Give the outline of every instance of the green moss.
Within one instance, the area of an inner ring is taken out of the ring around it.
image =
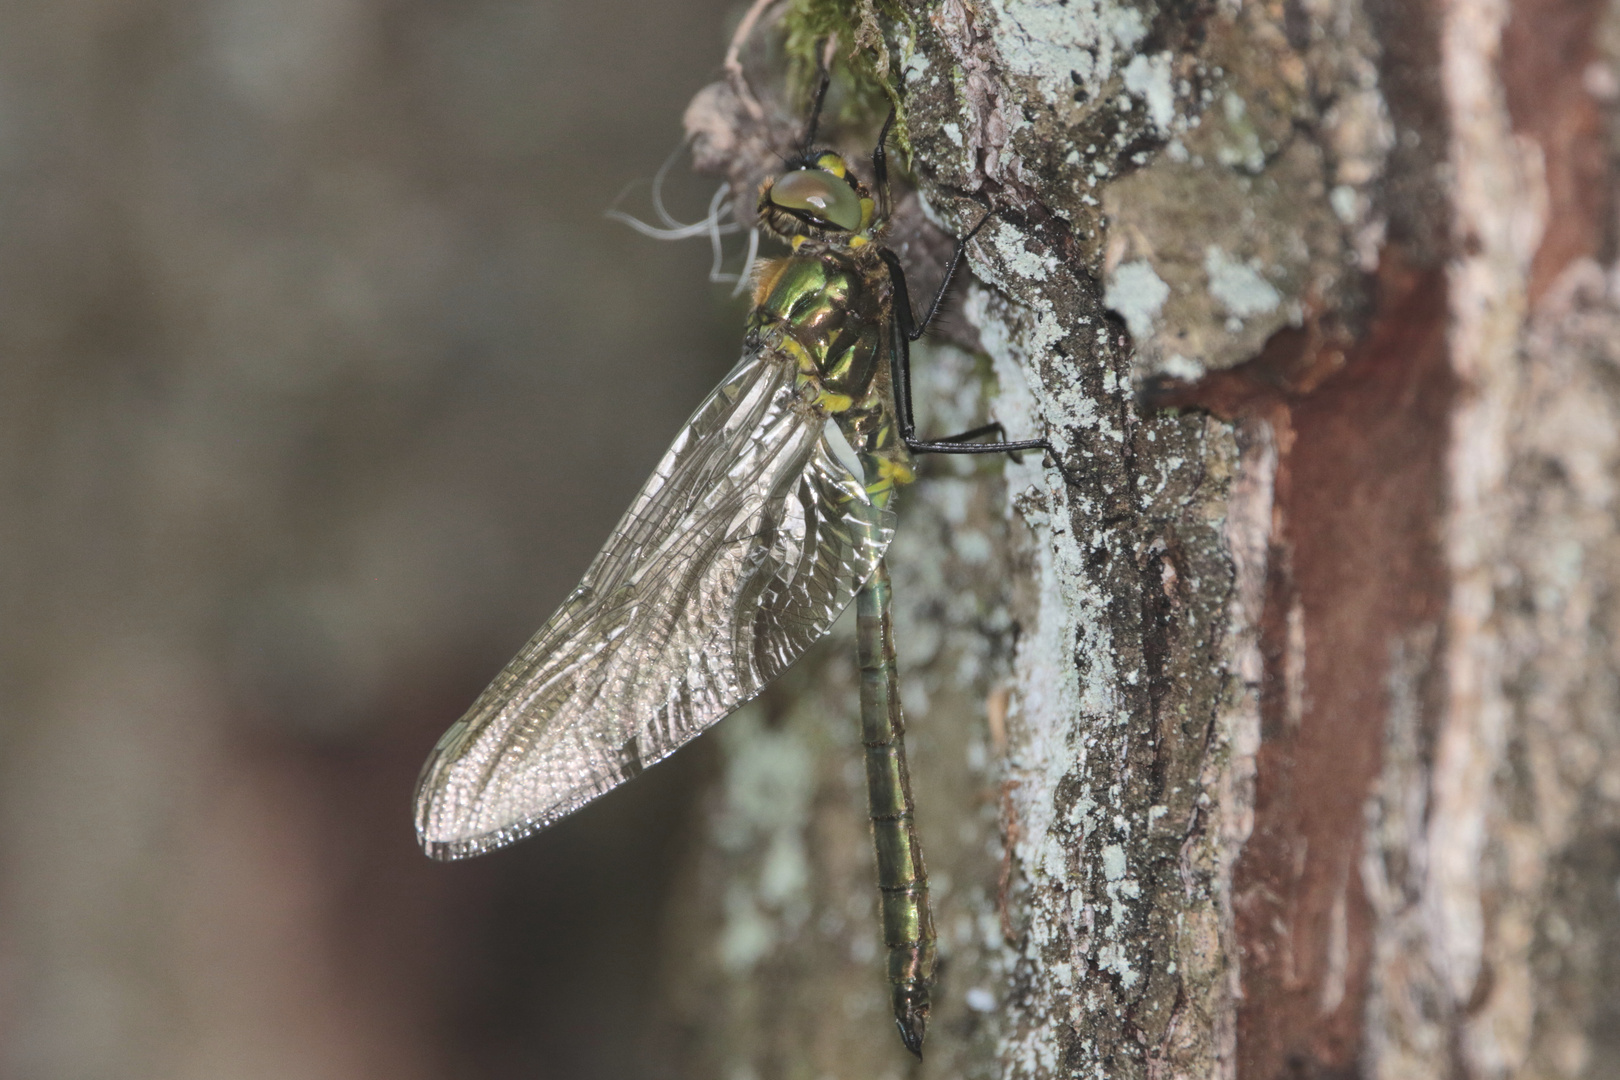
[[[841,122],[876,121],[892,107],[897,114],[890,141],[909,161],[911,150],[901,87],[886,31],[900,24],[911,27],[910,17],[895,0],[792,0],[783,17],[790,92],[807,102],[818,77],[819,50],[825,41],[836,34],[838,44],[832,74],[837,99],[842,102],[836,116]]]

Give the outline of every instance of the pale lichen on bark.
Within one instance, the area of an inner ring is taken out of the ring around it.
[[[1023,886],[1013,900],[1023,911],[1012,953],[1016,987],[1001,1051],[1005,1076],[1083,1075],[1100,1066],[1119,1076],[1152,1066],[1187,1075],[1211,1075],[1230,1022],[1220,879],[1230,871],[1228,814],[1242,799],[1212,799],[1204,789],[1234,788],[1232,744],[1249,690],[1227,678],[1217,658],[1230,639],[1226,607],[1234,586],[1223,521],[1238,450],[1226,426],[1200,417],[1168,420],[1135,433],[1134,443],[1164,457],[1137,456],[1140,505],[1132,506],[1104,491],[1067,502],[1061,480],[1026,466],[1012,471],[1013,505],[1027,527],[1025,564],[1031,572],[1018,660],[1018,692],[1005,764],[1012,856]],[[1022,404],[1008,390],[1024,383],[1027,341],[1041,339],[1005,301],[981,293],[972,307],[1001,376],[1003,420],[1010,425],[1060,409],[1038,389]],[[1105,437],[1123,444],[1125,433],[1105,428]],[[1109,522],[1109,511],[1137,519]]]
[[[1010,430],[1049,430],[1079,481],[1013,468],[1014,507],[1033,532],[1028,560],[1035,577],[1020,646],[1012,741],[1006,764],[1025,916],[1001,1055],[1004,1075],[1216,1075],[1230,1068],[1234,1033],[1229,880],[1235,851],[1246,833],[1245,801],[1258,733],[1256,630],[1266,547],[1251,507],[1269,500],[1264,449],[1240,453],[1233,432],[1218,420],[1142,413],[1134,393],[1144,375],[1226,366],[1246,358],[1283,322],[1302,319],[1304,289],[1337,272],[1348,243],[1321,183],[1302,194],[1289,186],[1290,150],[1310,163],[1316,146],[1289,147],[1290,103],[1273,106],[1284,131],[1230,130],[1247,109],[1228,105],[1221,131],[1203,113],[1220,94],[1239,103],[1238,88],[1258,99],[1260,74],[1225,79],[1208,58],[1207,36],[1231,51],[1260,34],[1211,9],[1118,5],[946,4],[922,24],[907,71],[912,132],[923,190],[937,206],[971,192],[1009,208],[974,269],[993,290],[977,294],[969,309],[1002,380],[998,414]],[[1180,352],[1170,354],[1151,334],[1171,294]],[[1266,235],[1299,237],[1300,202],[1314,243],[1267,243]],[[1101,279],[1135,259],[1138,295],[1115,272],[1105,296]],[[1257,186],[1293,211],[1287,220],[1254,196]],[[1137,335],[1133,354],[1110,305]],[[1144,305],[1140,292],[1158,284],[1165,296]],[[1239,475],[1239,523],[1227,521]],[[1250,558],[1233,558],[1234,527]]]

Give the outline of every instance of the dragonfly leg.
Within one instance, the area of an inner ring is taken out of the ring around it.
[[[990,425],[961,435],[933,440],[905,439],[908,449],[914,453],[959,454],[975,454],[1006,453],[1015,457],[1022,452],[1040,449],[1056,457],[1056,451],[1049,441],[1041,439],[987,442],[982,443],[965,441],[975,436],[994,429],[1000,425]]]
[[[887,169],[886,138],[896,118],[896,107],[892,106],[880,132],[877,142],[872,154],[872,164],[874,176],[874,186],[878,201],[878,215],[885,220],[889,215],[891,205],[889,180]]]
[[[818,83],[808,121],[803,147],[803,157],[808,159],[814,151],[814,145],[824,101],[830,84],[830,73],[824,64],[818,58]],[[818,47],[818,57],[822,53]]]
[[[910,369],[910,343],[920,337],[922,332],[935,316],[967,242],[989,218],[988,213],[968,236],[959,241],[944,278],[921,328],[914,325],[912,312],[904,269],[897,256],[888,248],[880,248],[879,253],[889,270],[892,284],[891,378],[902,437],[909,447],[926,452],[934,444],[952,444],[962,436],[929,442],[916,440]],[[994,451],[973,449],[953,452],[982,453]]]
[[[999,425],[992,424],[945,439],[929,441],[906,438],[904,443],[912,453],[971,454],[1006,453],[1016,461],[1023,451],[1042,450],[1049,461],[1051,467],[1056,468],[1067,484],[1079,486],[1083,479],[1064,465],[1061,456],[1048,440],[1041,439],[980,443],[961,441],[996,429]]]
[[[889,268],[894,289],[893,304],[895,320],[909,342],[918,340],[937,316],[967,246],[997,212],[993,209],[986,212],[967,234],[957,239],[944,275],[924,317],[919,322],[915,317],[910,300],[904,269],[894,252],[886,248],[880,248],[879,253]]]
[[[1044,440],[1030,440],[1011,442],[1005,440],[1005,429],[1001,423],[994,421],[955,435],[927,441],[913,439],[908,441],[908,449],[922,453],[947,453],[966,454],[1005,452],[1015,461],[1019,461],[1024,450],[1041,448],[1055,455],[1055,450]],[[996,441],[987,443],[972,443],[981,436],[993,433],[1002,437]]]
[[[1068,480],[1074,480],[1063,467],[1057,449],[1045,438],[1012,441],[972,442],[979,436],[994,431],[1004,433],[1001,425],[993,423],[957,435],[928,440],[916,438],[911,382],[909,344],[919,338],[938,313],[946,291],[968,243],[996,212],[990,210],[968,234],[958,240],[947,270],[925,317],[920,324],[914,322],[904,270],[897,256],[885,247],[878,251],[889,269],[893,288],[892,302],[894,315],[891,348],[891,377],[903,442],[914,453],[965,454],[1007,453],[1016,457],[1020,452],[1039,449],[1045,452]]]
[[[891,373],[902,437],[910,449],[917,452],[980,454],[1002,452],[1013,453],[1038,447],[1056,455],[1049,442],[1043,439],[1010,442],[976,443],[968,441],[992,430],[1000,430],[1000,424],[987,425],[962,434],[931,440],[916,439],[910,371],[910,342],[918,340],[937,315],[947,290],[967,245],[994,214],[992,210],[965,236],[958,240],[944,277],[921,323],[914,321],[904,269],[897,255],[885,247],[878,252],[889,269],[893,289],[892,304],[894,316],[891,350]]]

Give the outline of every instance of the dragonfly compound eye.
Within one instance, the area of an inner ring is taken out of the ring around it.
[[[784,174],[772,185],[768,197],[773,204],[785,210],[804,212],[840,230],[853,232],[859,229],[862,221],[862,209],[859,195],[842,179],[822,169],[799,169]]]

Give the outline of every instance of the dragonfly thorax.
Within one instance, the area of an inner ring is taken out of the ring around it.
[[[802,253],[763,264],[756,288],[756,305],[750,323],[751,335],[791,356],[806,379],[814,381],[819,393],[817,403],[831,414],[868,404],[884,347],[884,332],[888,324],[887,280],[881,275],[881,264],[847,249],[806,245]]]
[[[895,486],[909,482],[913,475],[909,451],[899,435],[889,362],[893,331],[891,281],[875,245],[847,246],[834,243],[808,242],[798,245],[795,255],[763,263],[756,281],[755,306],[747,328],[749,345],[775,355],[777,362],[795,367],[795,383],[806,407],[837,424],[860,459],[868,496],[885,505]]]

